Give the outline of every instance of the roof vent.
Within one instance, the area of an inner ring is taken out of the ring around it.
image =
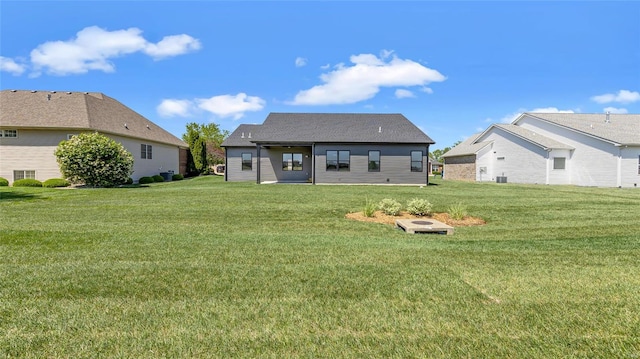
[[[18,91],[14,89],[12,90],[10,91],[12,92],[16,92]]]
[[[50,91],[50,93],[56,93],[56,91]]]
[[[47,94],[47,99],[49,102],[51,98],[51,94]]]
[[[150,129],[150,127],[147,123],[146,128],[149,129]]]
[[[248,138],[251,138],[251,132],[248,133]]]
[[[65,92],[68,94],[72,94],[72,92],[68,91],[70,92]]]
[[[124,123],[124,126],[127,130],[128,128],[128,127],[126,123]]]
[[[34,90],[31,90],[31,93],[35,93],[38,91]]]
[[[241,134],[241,138],[245,138],[245,135],[243,131]]]
[[[605,122],[608,123],[610,123],[610,113],[608,110],[606,113],[606,118]]]
[[[382,127],[380,126],[378,130],[378,133],[382,133]]]

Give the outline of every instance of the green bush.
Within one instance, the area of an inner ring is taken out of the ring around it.
[[[4,178],[0,177],[0,186],[8,186],[9,184],[8,180]]]
[[[43,187],[51,188],[62,187],[66,187],[70,185],[69,181],[66,180],[61,178],[52,178],[43,182]]]
[[[392,215],[394,216],[399,214],[401,209],[401,204],[397,201],[393,199],[386,198],[386,199],[381,200],[378,206],[378,208],[388,215]]]
[[[142,177],[138,180],[139,184],[146,184],[153,183],[155,182],[153,178],[152,177],[144,176],[146,177]]]
[[[60,142],[54,153],[63,177],[67,179],[72,183],[82,183],[89,186],[106,187],[112,187],[125,183],[132,172],[134,159],[132,154],[125,149],[123,145],[106,136],[97,133],[84,133],[74,136],[68,140]]]
[[[156,182],[164,182],[164,178],[160,175],[155,175],[153,176],[152,177],[153,181]]]
[[[467,210],[466,206],[461,203],[456,203],[458,204],[451,205],[448,209],[448,213],[451,218],[456,220],[460,220],[465,219],[463,218],[467,216]]]
[[[365,205],[363,209],[363,215],[366,217],[373,217],[377,208],[374,202],[373,202],[368,199],[366,199]]]
[[[185,179],[183,178],[185,177],[181,174],[173,174],[172,177],[172,181],[177,181]]]
[[[133,179],[130,176],[124,184],[126,185],[130,185],[134,183]]]
[[[409,201],[407,205],[407,210],[410,214],[420,216],[425,216],[431,214],[432,204],[428,200],[415,198]]]
[[[38,180],[34,179],[21,179],[13,182],[13,187],[42,187],[42,182]]]

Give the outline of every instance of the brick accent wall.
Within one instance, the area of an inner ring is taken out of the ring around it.
[[[466,156],[448,157],[444,159],[444,178],[446,179],[457,180],[476,181],[476,155],[468,155]]]

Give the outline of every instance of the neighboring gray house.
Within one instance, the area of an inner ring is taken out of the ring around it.
[[[401,114],[303,113],[270,113],[262,125],[240,125],[222,144],[226,154],[225,181],[283,182],[325,184],[404,184],[423,185],[428,184],[428,161],[429,145],[435,142]]]
[[[171,171],[184,174],[186,170],[187,144],[116,100],[101,93],[91,92],[24,91],[16,90],[1,90],[0,95],[0,177],[6,178],[10,183],[18,179],[31,178],[43,181],[61,176],[54,152],[60,142],[82,132],[98,132],[107,136],[122,144],[135,157],[132,178],[136,181],[143,176],[149,176]]]
[[[640,183],[640,114],[588,114],[566,113],[524,113],[511,124],[494,124],[482,133],[473,136],[444,154],[445,164],[445,179],[543,184],[569,184],[583,186],[616,187],[637,187]]]

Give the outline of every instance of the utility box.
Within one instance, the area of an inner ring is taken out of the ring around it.
[[[507,183],[507,177],[505,176],[497,176],[496,179],[496,183]]]
[[[168,171],[170,172],[160,172],[160,176],[162,176],[165,182],[172,181],[173,171]]]

